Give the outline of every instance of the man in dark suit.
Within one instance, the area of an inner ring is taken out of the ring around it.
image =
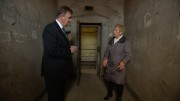
[[[72,19],[72,16],[73,12],[69,7],[65,6],[61,6],[58,10],[56,21],[55,21],[51,23],[46,26],[43,32],[42,39],[43,37],[43,46],[44,48],[42,60],[42,75],[44,76],[47,90],[48,94],[48,101],[64,101],[65,84],[67,79],[70,74],[71,67],[72,63],[72,53],[74,53],[78,50],[76,46],[70,46],[69,43],[66,33],[63,29],[63,27],[67,26],[71,23]]]

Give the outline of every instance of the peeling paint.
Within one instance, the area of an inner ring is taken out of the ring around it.
[[[27,35],[23,34],[15,33],[11,34],[13,35],[13,40],[14,38],[15,42],[22,43],[27,41]]]
[[[38,31],[34,30],[32,32],[32,39],[37,39],[38,37],[37,36],[37,32]]]
[[[179,34],[177,35],[177,39],[180,40],[180,26],[179,28]],[[180,20],[179,22],[179,27],[180,25]]]
[[[152,17],[151,13],[147,12],[144,17],[144,27],[147,28],[145,27],[150,27],[152,25],[153,21],[152,22]]]
[[[16,7],[12,4],[10,6],[9,4],[7,8],[2,10],[2,14],[3,16],[2,17],[3,21],[4,21],[10,24],[11,25],[15,25],[15,24],[20,22],[20,14]]]
[[[12,33],[8,32],[0,32],[0,37],[1,35],[0,40],[0,42],[3,42],[1,43],[5,42],[9,42],[13,40],[16,42],[23,43],[21,42],[26,42],[27,40],[27,35],[17,33],[17,32],[14,33],[10,32]]]
[[[1,35],[0,40],[0,42],[9,42],[10,40],[10,32],[0,32],[0,37]]]
[[[178,36],[177,34],[177,39],[180,40],[180,32]]]

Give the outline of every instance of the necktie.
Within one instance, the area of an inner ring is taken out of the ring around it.
[[[62,28],[62,30],[65,36],[67,36],[67,34],[64,28]]]

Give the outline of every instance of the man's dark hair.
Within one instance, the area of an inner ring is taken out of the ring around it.
[[[72,14],[73,14],[73,12],[68,6],[62,5],[64,6],[60,6],[57,10],[57,16],[64,15],[68,12]]]

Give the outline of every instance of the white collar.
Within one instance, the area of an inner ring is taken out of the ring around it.
[[[114,38],[114,44],[120,40],[122,38],[123,34],[122,35],[121,34],[119,38]]]
[[[56,21],[61,29],[63,28],[62,24],[56,19]]]

